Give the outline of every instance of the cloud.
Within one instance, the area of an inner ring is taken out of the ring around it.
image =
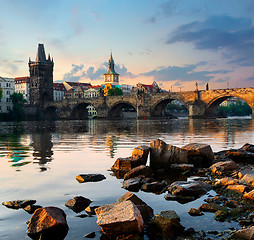
[[[198,71],[195,69],[199,66],[204,64],[204,62],[201,62],[201,64],[193,65],[186,65],[182,67],[176,66],[162,66],[148,72],[140,74],[142,76],[152,76],[158,81],[174,81],[176,80],[185,82],[192,81],[207,82],[212,79],[217,75],[215,74],[224,74],[230,72],[225,70],[205,71]]]
[[[196,21],[186,24],[180,26],[168,36],[166,43],[169,44],[173,44],[178,42],[193,43],[196,49],[205,50],[216,51],[221,53],[224,59],[229,63],[235,63],[242,66],[250,66],[254,65],[254,27],[252,24],[252,20],[248,18],[235,18],[228,16],[212,16],[203,21]]]
[[[69,72],[64,74],[63,79],[63,81],[78,81],[86,79],[91,80],[100,80],[104,78],[104,74],[107,72],[108,64],[107,62],[103,62],[97,69],[95,67],[91,66],[86,69],[83,64],[78,65],[72,64],[72,70]],[[123,65],[115,65],[115,71],[121,75],[121,77],[123,77],[127,76],[130,78],[132,78],[136,76],[128,71],[127,68]]]
[[[24,63],[24,61],[22,60],[13,60],[14,63]]]

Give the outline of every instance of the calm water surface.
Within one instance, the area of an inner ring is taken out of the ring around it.
[[[81,195],[92,200],[91,206],[112,203],[127,192],[121,186],[121,179],[116,179],[109,170],[118,157],[125,157],[130,156],[133,148],[139,145],[149,145],[149,141],[159,138],[170,144],[180,147],[193,142],[210,144],[214,151],[240,147],[247,142],[254,143],[254,121],[249,118],[241,118],[237,119],[199,120],[180,119],[174,120],[133,120],[117,121],[99,120],[77,121],[61,121],[53,123],[44,122],[0,123],[0,202],[21,199],[36,199],[39,206],[55,206],[64,210],[67,215],[68,224],[70,228],[66,239],[70,240],[77,239],[82,239],[85,234],[96,231],[96,239],[100,239],[100,229],[96,223],[96,216],[83,218],[79,218],[73,211],[65,207],[65,202],[77,195]],[[136,194],[154,209],[155,214],[165,210],[175,210],[180,217],[182,225],[187,228],[192,226],[196,230],[215,230],[222,231],[231,227],[240,227],[235,223],[219,223],[213,220],[213,214],[209,213],[199,217],[191,217],[187,212],[191,207],[198,208],[203,202],[207,195],[193,202],[182,204],[164,199],[165,194],[157,195],[140,191]],[[32,217],[22,209],[18,210],[13,210],[0,205],[0,239],[17,240],[30,238],[26,236],[26,222]],[[75,177],[82,173],[101,173],[106,176],[106,180],[94,183],[85,183],[81,184],[76,181]],[[212,190],[209,194],[215,194]]]

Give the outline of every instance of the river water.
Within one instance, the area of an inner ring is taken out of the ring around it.
[[[206,143],[211,145],[213,151],[217,151],[240,147],[246,143],[254,143],[254,121],[250,118],[235,118],[233,119],[194,120],[188,119],[158,120],[124,120],[120,121],[100,120],[75,121],[6,123],[0,122],[0,202],[21,199],[37,199],[37,205],[45,206],[55,206],[64,210],[67,216],[67,221],[70,228],[66,239],[73,240],[84,239],[84,235],[91,232],[96,232],[96,239],[100,239],[100,229],[96,223],[96,216],[81,218],[69,208],[65,207],[65,202],[75,196],[80,195],[93,200],[91,206],[113,203],[127,191],[121,188],[121,180],[113,176],[109,170],[118,157],[128,157],[136,146],[143,145],[149,145],[150,141],[159,138],[172,145],[180,147],[190,143]],[[191,207],[198,208],[208,196],[206,195],[190,203],[182,204],[172,201],[166,201],[163,194],[159,195],[138,191],[137,196],[139,197],[154,209],[155,214],[165,210],[175,210],[181,219],[181,224],[186,228],[192,227],[196,230],[210,231],[214,230],[223,231],[231,227],[240,228],[236,222],[226,223],[218,223],[213,218],[213,214],[209,213],[199,217],[191,217],[187,212]],[[22,209],[18,210],[13,210],[0,205],[0,239],[16,240],[25,239],[30,239],[26,234],[26,221],[30,221],[30,215]],[[100,173],[105,175],[106,179],[100,182],[92,183],[78,183],[74,177],[83,173]],[[212,191],[207,194],[216,194]]]

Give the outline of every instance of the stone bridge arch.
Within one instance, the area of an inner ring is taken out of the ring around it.
[[[88,111],[87,107],[90,105],[93,105],[89,102],[87,102],[83,101],[85,102],[80,102],[76,104],[72,107],[71,112],[70,118],[76,120],[83,120],[88,119]]]
[[[188,110],[189,112],[189,105],[183,97],[180,96],[182,95],[175,95],[177,94],[171,95],[169,93],[169,95],[162,97],[161,97],[158,99],[154,99],[154,100],[151,106],[151,117],[162,117],[163,110],[164,110],[167,105],[168,104],[175,100],[176,100],[183,104]]]
[[[137,112],[137,108],[136,105],[135,105],[130,101],[120,101],[116,102],[109,108],[108,115],[109,118],[121,118],[122,116],[121,117],[121,112],[124,107],[132,107],[135,111],[136,112]]]
[[[60,117],[60,113],[59,109],[55,106],[49,106],[45,108],[43,112],[43,116],[44,120],[54,121],[59,119]]]
[[[230,92],[217,96],[208,102],[205,112],[205,116],[208,117],[215,117],[216,115],[216,111],[221,103],[226,100],[233,97],[236,97],[246,102],[248,105],[252,110],[252,115],[253,113],[253,103],[249,98],[242,94],[237,94],[237,92],[232,92],[234,91]]]

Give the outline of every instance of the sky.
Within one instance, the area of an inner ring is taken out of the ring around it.
[[[44,43],[46,54],[50,53],[54,60],[54,82],[72,81],[89,82],[93,85],[103,84],[103,75],[106,71],[111,52],[115,62],[115,69],[120,75],[120,84],[126,84],[135,85],[140,82],[146,84],[151,84],[154,80],[165,90],[179,91],[194,90],[196,81],[200,89],[205,89],[205,85],[209,83],[209,89],[223,88],[254,87],[254,1],[250,0],[89,0],[0,0],[1,11],[0,20],[0,77],[14,77],[29,76],[28,59],[35,60],[38,43]]]

